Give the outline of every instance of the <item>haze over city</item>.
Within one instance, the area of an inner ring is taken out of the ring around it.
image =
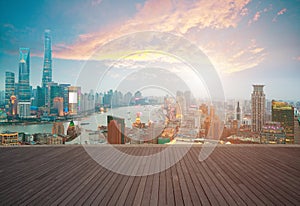
[[[0,81],[4,83],[4,71],[11,71],[18,74],[19,48],[24,47],[30,48],[31,54],[30,83],[34,86],[41,85],[44,47],[43,43],[44,29],[50,29],[52,38],[53,62],[53,80],[57,82],[76,84],[76,80],[80,72],[89,61],[94,60],[101,60],[101,69],[105,70],[114,57],[104,54],[98,59],[94,56],[94,52],[108,42],[123,36],[137,32],[150,31],[166,32],[183,38],[199,47],[209,59],[216,69],[222,81],[226,98],[237,98],[250,99],[252,84],[265,84],[266,99],[300,100],[297,84],[300,80],[299,70],[300,62],[300,54],[299,1],[253,1],[247,0],[227,1],[161,1],[157,0],[139,1],[122,1],[92,0],[90,1],[29,1],[25,3],[21,1],[0,1],[0,28],[0,73]],[[117,75],[112,73],[110,77],[111,83]],[[168,77],[162,76],[156,81],[164,81]],[[141,59],[133,58],[134,62],[129,67],[137,63]],[[124,41],[123,49],[128,48],[128,44]],[[0,84],[0,89],[4,91],[4,84]],[[176,49],[175,43],[169,47]],[[104,90],[110,89],[108,84]],[[130,84],[136,84],[133,80]],[[150,61],[156,58],[151,57]]]

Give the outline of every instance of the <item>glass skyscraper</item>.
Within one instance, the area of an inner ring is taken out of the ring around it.
[[[18,92],[18,97],[19,101],[30,101],[31,94],[30,89],[30,52],[29,48],[20,48],[19,53],[20,53],[19,70]]]
[[[42,87],[45,88],[47,87],[48,83],[52,81],[52,54],[51,41],[50,30],[45,30],[45,34],[44,38],[45,42],[44,49],[44,59],[43,72],[42,83]]]
[[[10,98],[13,94],[14,96],[15,88],[15,74],[12,72],[6,72],[5,75],[5,105],[8,105],[10,100]]]

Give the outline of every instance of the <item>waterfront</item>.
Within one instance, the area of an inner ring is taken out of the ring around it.
[[[75,124],[84,124],[79,126],[89,130],[96,130],[99,125],[107,126],[107,115],[112,115],[118,117],[125,118],[125,123],[127,127],[131,127],[132,124],[135,120],[137,111],[141,113],[141,121],[147,123],[149,120],[154,121],[160,121],[160,122],[164,120],[161,114],[160,110],[160,106],[150,106],[152,105],[141,106],[137,105],[139,106],[121,107],[117,108],[113,108],[109,110],[105,113],[96,113],[90,116],[86,117],[80,119],[80,121],[75,121]],[[27,124],[5,125],[0,125],[0,132],[9,131],[17,132],[21,133],[22,132],[30,134],[39,133],[52,133],[52,128],[53,122],[48,123],[34,124]],[[66,132],[69,121],[64,123],[65,129],[65,134]]]

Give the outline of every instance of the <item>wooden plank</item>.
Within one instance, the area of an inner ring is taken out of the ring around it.
[[[104,178],[103,182],[98,182],[98,185],[95,190],[91,195],[87,201],[84,203],[89,205],[92,204],[99,204],[103,198],[105,194],[114,183],[118,175],[118,174],[113,172],[109,170],[107,170],[108,172],[107,176]],[[120,162],[122,159],[122,155],[115,160],[117,161],[111,162],[112,169],[113,168],[117,166],[123,166],[121,165],[125,162]],[[124,153],[123,155],[125,155]]]
[[[124,205],[126,200],[126,199],[130,193],[130,189],[132,188],[134,181],[134,180],[136,176],[128,176],[127,179],[127,181],[124,187],[122,187],[118,188],[122,191],[116,193],[120,193],[121,194],[117,197],[118,196],[113,196],[112,200],[109,203],[109,205]],[[139,159],[139,161],[133,169],[133,174],[139,174],[140,171],[141,173],[141,169],[142,169],[140,165],[142,164],[142,159]],[[145,156],[147,150],[142,150],[144,149],[139,148],[137,156]]]
[[[149,205],[158,205],[159,197],[159,188],[160,176],[159,172],[152,175],[153,177],[152,187],[150,199]],[[160,148],[156,147],[155,150],[157,155],[158,154],[160,157],[160,159],[157,158],[155,162],[154,163],[154,167],[155,171],[159,171],[160,167],[160,161],[162,161],[162,154]]]
[[[34,160],[33,160],[27,164],[26,168],[30,168],[30,171],[31,172],[29,172],[25,170],[22,172],[27,172],[28,174],[27,173],[28,178],[25,178],[19,183],[14,184],[14,188],[8,187],[6,188],[9,190],[13,190],[13,192],[8,192],[8,194],[12,194],[17,193],[19,194],[18,198],[20,201],[24,201],[28,199],[33,197],[32,194],[36,194],[37,192],[41,192],[42,187],[43,188],[48,188],[50,184],[40,184],[40,179],[41,175],[45,175],[46,172],[47,174],[49,170],[56,171],[62,163],[60,165],[59,162],[58,163],[56,158],[56,162],[52,162],[52,164],[46,164],[48,163],[43,164],[43,167],[37,167],[38,170],[32,170],[31,168],[36,168]],[[49,175],[49,179],[45,178],[41,181],[49,182],[53,183],[52,182],[51,179],[56,176],[54,175],[50,176]],[[6,196],[5,201],[15,200],[15,196],[10,197]]]
[[[142,180],[142,176],[136,176],[135,178],[134,176],[133,182],[127,197],[126,196],[126,200],[123,196],[123,199],[125,199],[125,201],[124,205],[133,205],[136,197],[138,193],[139,188]],[[147,163],[147,162],[143,162],[139,168],[138,169],[139,173],[145,172],[144,171],[146,167]],[[151,153],[150,149],[145,150],[144,148],[145,151],[142,153],[146,156],[150,155]]]
[[[283,204],[287,203],[285,202],[290,202],[296,205],[297,201],[297,200],[290,195],[292,195],[292,191],[285,191],[283,187],[283,185],[284,181],[277,181],[278,178],[275,177],[278,175],[276,168],[272,167],[268,168],[268,172],[265,172],[267,166],[261,162],[264,158],[263,156],[260,158],[255,158],[243,157],[243,162],[246,158],[246,160],[248,164],[246,165],[240,165],[242,166],[244,171],[249,170],[249,172],[247,172],[256,176],[255,181],[257,180],[257,184],[264,188],[264,194],[271,200],[275,199],[274,205],[275,204],[279,202]],[[245,150],[241,150],[241,149],[236,152],[245,152]],[[272,181],[265,181],[271,179],[274,178],[274,180]],[[242,159],[238,159],[239,162]],[[270,174],[274,174],[271,177]]]
[[[70,192],[69,189],[76,183],[80,182],[85,174],[86,169],[88,169],[92,166],[90,162],[86,160],[86,155],[83,149],[81,153],[74,151],[74,156],[77,152],[79,154],[74,160],[69,163],[61,164],[58,169],[53,171],[47,175],[48,176],[41,180],[38,184],[41,185],[39,191],[36,191],[34,196],[29,199],[29,201],[31,200],[30,204],[40,204],[38,205],[50,204],[56,201],[61,198],[66,198]],[[34,197],[38,197],[34,199]]]
[[[120,175],[119,173],[118,178],[116,181],[109,190],[108,190],[103,199],[99,204],[102,205],[108,205],[109,202],[111,205],[115,205],[122,192],[128,181],[129,177],[130,176],[124,175]],[[131,167],[128,170],[129,174],[131,173],[138,168],[136,164],[131,163],[133,162],[129,162],[129,158],[126,158],[124,162],[124,165],[129,165],[130,163]],[[142,150],[140,149],[142,148],[128,148],[128,149],[133,152],[129,154],[135,156],[139,156]],[[128,155],[128,154],[124,153],[127,155]]]
[[[256,181],[256,176],[250,175],[249,174],[251,171],[247,168],[242,167],[242,164],[244,164],[244,162],[238,162],[241,164],[238,164],[234,167],[229,168],[232,173],[233,171],[237,172],[240,179],[243,183],[243,185],[251,190],[260,200],[264,202],[264,204],[270,205],[274,205],[275,204],[267,195],[265,190],[261,187],[260,183]],[[228,165],[232,164],[233,161],[239,161],[239,157],[240,157],[239,153],[236,151],[234,152],[238,155],[234,156],[230,156],[232,155],[232,151],[228,150],[227,152],[222,155],[226,157],[227,158],[223,158],[222,161],[223,165],[227,164]],[[244,149],[243,152],[244,152],[248,151]],[[249,197],[254,199],[254,196]]]
[[[110,171],[102,167],[92,160],[81,146],[65,146],[0,148],[0,197],[2,205],[17,205],[21,204],[28,205],[83,205],[97,204],[104,205],[180,205],[186,204],[199,205],[222,205],[226,204],[251,205],[275,204],[300,205],[300,181],[300,162],[296,157],[300,156],[300,147],[292,146],[239,146],[218,146],[206,161],[200,163],[198,158],[200,146],[193,146],[183,159],[167,170],[152,175],[141,177],[124,176]],[[166,146],[152,145],[143,145],[135,146],[125,145],[116,147],[122,152],[137,156],[156,153],[162,151]],[[161,166],[158,161],[147,162],[143,165],[130,168],[135,171],[148,170],[153,167],[158,170]],[[169,162],[171,158],[177,158],[182,155],[185,148],[178,146],[171,148],[171,155],[160,157]],[[113,166],[124,166],[126,161],[120,159],[114,162]],[[104,156],[105,161],[110,162],[111,158]],[[6,160],[11,156],[16,157],[10,161]]]
[[[197,174],[201,173],[196,169],[196,171],[194,165],[192,165],[192,160],[190,156],[190,153],[192,153],[192,151],[190,151],[186,154],[185,159],[185,161],[186,167],[190,175],[194,186],[200,201],[201,201],[201,203],[197,205],[210,205],[210,203],[203,188],[203,186],[199,181],[197,177]],[[195,150],[197,155],[198,153],[199,155],[199,147],[197,148],[191,148],[191,150]]]
[[[182,170],[182,163],[184,160],[185,159],[178,160],[183,156],[180,156],[182,148],[178,147],[180,148],[176,148],[174,152],[174,156],[178,161],[176,164],[176,168],[178,175],[179,182],[183,200],[184,205],[193,205],[192,200],[192,198],[194,198],[194,202],[197,197],[197,194],[195,197],[195,190],[189,190],[187,184],[191,184],[191,181],[187,182],[188,178],[188,174],[186,173],[184,174]],[[200,202],[198,199],[198,203]]]
[[[169,168],[165,171],[166,175],[166,197],[167,205],[175,205],[175,196],[173,183],[173,179],[172,174],[171,167]],[[170,162],[171,157],[169,156],[171,155],[167,155],[166,158],[166,163]],[[172,152],[172,149],[169,150]]]

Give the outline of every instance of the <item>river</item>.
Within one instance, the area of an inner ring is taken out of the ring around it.
[[[140,117],[142,122],[146,123],[150,120],[154,122],[163,122],[164,118],[160,106],[145,105],[147,106],[136,106],[124,107],[114,108],[105,113],[96,113],[88,117],[82,118],[79,122],[75,120],[75,124],[79,124],[86,129],[93,130],[97,130],[98,126],[102,125],[107,126],[107,115],[111,115],[125,119],[125,124],[127,127],[131,127],[132,123],[135,121],[137,113],[142,113]],[[8,131],[15,132],[22,132],[30,134],[39,133],[52,133],[52,127],[53,123],[44,123],[42,124],[28,124],[20,125],[22,124],[14,125],[0,125],[0,132]],[[68,125],[68,121],[64,125],[66,130]]]

